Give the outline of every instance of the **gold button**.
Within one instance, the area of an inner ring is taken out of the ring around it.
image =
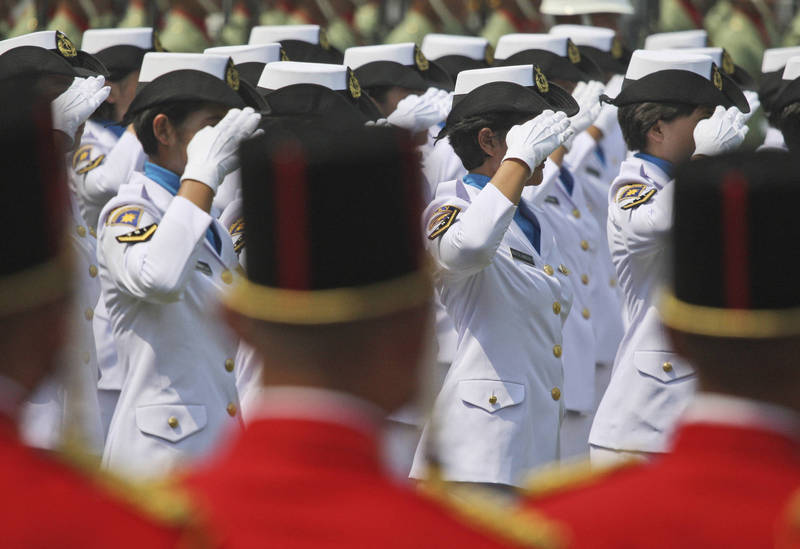
[[[87,321],[91,321],[93,318],[93,310],[90,306],[90,308],[87,308],[85,312],[85,317]]]
[[[562,309],[561,304],[558,302],[554,302],[552,306],[553,313],[557,315],[560,314],[560,313]]]
[[[572,214],[575,218],[580,218],[581,216],[581,214],[579,210],[577,209],[573,209]]]
[[[615,278],[611,278],[609,282],[609,284],[611,287],[615,287],[617,284],[617,279]]]
[[[495,395],[492,395],[489,399],[489,403],[493,405],[497,403],[498,399],[497,398]]]
[[[553,353],[556,358],[560,358],[562,355],[562,349],[561,345],[557,344],[553,346]]]
[[[233,275],[230,270],[225,269],[221,274],[221,277],[222,281],[226,284],[231,284],[233,280]]]
[[[551,390],[551,396],[553,400],[557,401],[560,399],[561,395],[561,390],[557,387],[556,387]]]
[[[670,363],[672,362],[666,361],[668,362],[664,362],[662,366],[663,371],[668,373],[673,371],[673,365]]]
[[[554,274],[554,270],[552,266],[548,264],[545,264],[543,268],[544,272],[548,275],[552,275],[551,276]]]
[[[584,308],[582,311],[582,315],[584,319],[589,319],[590,317],[590,312],[588,308]]]
[[[569,270],[564,264],[560,264],[558,269],[560,273],[561,273],[565,275],[569,275],[570,271]]]
[[[91,236],[96,238],[96,232],[95,228],[91,227],[89,229],[89,233]]]
[[[586,251],[589,249],[589,245],[588,241],[584,240],[582,240],[580,244],[582,250]]]
[[[90,265],[89,268],[89,276],[93,278],[97,276],[98,272],[98,270],[97,266],[93,265]]]
[[[228,372],[232,372],[234,369],[234,360],[230,359],[226,359],[224,364],[225,366],[225,370]]]
[[[80,226],[80,225],[76,227],[76,231],[79,236],[81,237],[85,237],[86,235],[86,229],[84,226]]]
[[[589,282],[589,278],[587,274],[582,274],[581,277],[581,281],[584,285],[588,285]]]
[[[178,427],[179,426],[179,422],[177,418],[173,416],[172,416],[168,418],[168,425],[173,429]]]
[[[233,417],[235,416],[237,412],[237,408],[235,404],[231,403],[229,403],[226,408],[226,410],[229,416]]]

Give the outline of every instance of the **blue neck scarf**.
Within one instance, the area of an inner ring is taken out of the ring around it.
[[[565,188],[570,196],[572,196],[574,189],[575,182],[573,177],[570,171],[566,167],[560,167],[559,178]]]
[[[633,155],[636,157],[645,160],[654,164],[657,166],[671,179],[673,178],[674,167],[673,163],[646,153],[639,152]]]
[[[176,196],[180,187],[180,176],[169,170],[148,161],[144,165],[144,175],[168,191],[172,196]],[[206,238],[212,245],[218,254],[221,252],[221,240],[212,222],[206,233]]]
[[[606,158],[605,153],[601,145],[598,143],[595,148],[594,152],[600,161],[603,167],[607,166],[606,165]]]
[[[536,217],[525,205],[521,200],[514,215],[514,220],[520,227],[530,242],[539,254],[540,251],[541,231],[539,223]],[[469,173],[461,179],[466,184],[482,190],[491,179],[487,176],[479,174]]]

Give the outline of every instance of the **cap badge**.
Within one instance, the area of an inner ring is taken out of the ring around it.
[[[231,59],[229,59],[226,69],[225,76],[226,83],[235,91],[239,91],[240,83],[239,74]]]
[[[712,81],[714,85],[720,92],[723,88],[723,81],[722,76],[719,70],[715,64],[712,69]]]
[[[414,56],[414,60],[417,68],[421,71],[427,71],[429,68],[429,62],[418,46],[415,46]]]
[[[63,57],[68,58],[76,57],[77,51],[73,44],[67,36],[59,31],[56,31],[56,46],[57,50]]]
[[[281,46],[280,51],[280,60],[283,61],[289,61],[289,58],[284,49]]]
[[[321,28],[320,27],[318,39],[319,40],[319,44],[322,48],[326,50],[330,49],[330,43],[325,29]]]
[[[569,60],[574,64],[578,64],[581,60],[581,55],[579,50],[577,46],[569,39],[567,39],[567,53]]]
[[[491,65],[494,63],[494,49],[491,44],[487,43],[484,55],[484,59],[486,63],[486,64]]]
[[[735,71],[735,66],[731,57],[729,53],[725,50],[723,50],[722,55],[721,62],[722,68],[725,73],[729,75],[733,74]]]
[[[361,93],[362,95],[360,84],[358,80],[352,71],[348,67],[348,86],[350,94],[353,99],[357,99],[361,97]]]
[[[158,31],[154,30],[152,38],[153,44],[153,50],[156,52],[165,52],[166,50],[161,42],[160,37]]]
[[[622,42],[619,37],[615,36],[612,42],[611,50],[611,54],[614,59],[621,59],[623,55],[623,46]]]
[[[534,77],[535,83],[537,88],[540,93],[549,93],[549,83],[545,75],[538,66],[534,66]]]

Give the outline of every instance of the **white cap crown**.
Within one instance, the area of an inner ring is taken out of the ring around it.
[[[488,45],[488,40],[482,37],[462,36],[439,34],[432,33],[425,36],[423,40],[421,48],[424,55],[429,59],[433,60],[450,55],[459,55],[467,57],[474,60],[484,60],[486,57],[486,49]]]
[[[457,75],[454,93],[456,95],[461,95],[466,94],[481,86],[494,82],[508,82],[518,84],[522,86],[529,87],[534,86],[533,74],[534,70],[532,65],[514,65],[516,66],[485,68],[461,71]]]
[[[145,50],[149,50],[153,49],[153,29],[149,27],[141,27],[139,28],[125,28],[91,29],[87,30],[83,35],[81,46],[82,50],[92,54],[114,46],[133,46]]]
[[[320,36],[320,25],[268,25],[266,26],[256,26],[251,29],[248,43],[251,45],[272,43],[284,40],[296,40],[306,42],[313,44],[319,44]]]
[[[796,56],[790,58],[787,62],[782,75],[782,80],[787,81],[791,81],[797,79],[800,75],[800,56]]]
[[[690,48],[699,48],[706,47],[708,36],[707,31],[701,29],[699,30],[693,30],[650,34],[645,40],[644,49],[648,50],[667,49]]]
[[[505,59],[517,53],[528,50],[545,50],[560,56],[567,56],[568,48],[568,37],[548,34],[531,34],[508,34],[501,37],[498,42],[495,52],[495,56],[499,59]]]
[[[415,65],[416,45],[412,42],[405,43],[365,46],[347,48],[344,53],[343,64],[353,69],[357,68],[372,62],[383,61],[389,61],[398,63],[407,66]]]
[[[147,52],[144,57],[139,77],[139,83],[150,82],[165,74],[181,70],[193,70],[207,73],[224,81],[229,63],[231,62],[230,57],[218,55],[193,53]]]
[[[313,84],[320,85],[335,91],[348,89],[348,71],[346,65],[284,61],[268,63],[264,69],[258,82],[258,87],[273,90],[297,84]]]
[[[679,53],[683,54],[706,55],[712,58],[713,62],[718,66],[722,67],[723,48],[719,47],[705,47],[703,48],[681,48]]]
[[[794,47],[789,47],[766,49],[763,55],[761,70],[764,73],[777,71],[785,67],[790,58],[800,55],[800,46],[796,46]]]
[[[67,47],[74,47],[67,37],[61,32],[52,30],[44,30],[30,33],[0,41],[0,55],[14,48],[25,46],[32,46],[39,47],[50,50],[57,49],[61,50],[64,39],[69,43]],[[74,57],[74,55],[67,55],[65,52],[65,56]]]
[[[555,25],[550,30],[550,34],[557,36],[569,37],[577,46],[589,46],[605,52],[610,52],[616,35],[615,31],[602,27],[598,27],[578,25]]]
[[[281,60],[281,45],[278,43],[268,43],[264,44],[214,47],[205,49],[203,53],[208,54],[228,56],[232,59],[235,64],[250,63],[269,63]]]
[[[628,80],[638,80],[653,73],[668,70],[679,70],[693,72],[710,81],[713,61],[708,55],[685,54],[681,51],[637,50],[633,54],[625,76]]]
[[[604,13],[633,14],[634,10],[633,6],[629,0],[543,0],[540,7],[541,13],[551,15],[574,15],[596,13]]]

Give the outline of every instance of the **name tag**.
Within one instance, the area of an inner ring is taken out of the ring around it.
[[[510,248],[511,254],[513,258],[517,260],[532,266],[535,266],[534,258],[531,255],[513,248]]]

